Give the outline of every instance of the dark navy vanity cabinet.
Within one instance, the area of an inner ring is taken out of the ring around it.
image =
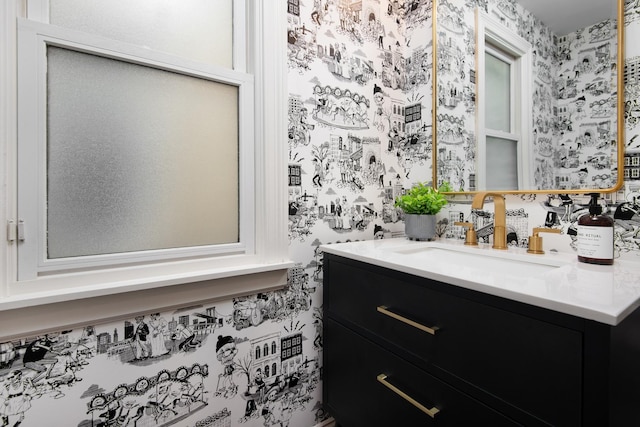
[[[324,253],[324,299],[323,400],[325,407],[341,427],[418,426],[640,426],[640,385],[640,310],[635,311],[616,327],[498,297],[331,254]]]

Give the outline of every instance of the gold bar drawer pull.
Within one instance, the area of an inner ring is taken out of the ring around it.
[[[379,374],[376,379],[385,386],[423,412],[433,418],[441,411],[436,407],[430,408],[430,409],[426,407],[414,399],[398,388],[387,381],[387,375],[383,374]]]
[[[385,306],[378,306],[377,311],[409,325],[419,329],[432,335],[435,335],[438,328],[437,326],[430,327],[426,326],[414,321],[395,313],[391,311]]]

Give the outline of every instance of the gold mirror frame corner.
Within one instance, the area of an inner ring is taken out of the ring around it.
[[[624,15],[624,0],[616,0],[617,8],[616,14],[617,46],[616,71],[617,93],[616,105],[617,123],[617,179],[614,187],[603,189],[547,190],[510,190],[496,191],[502,194],[512,195],[525,194],[581,194],[598,192],[603,194],[614,193],[620,190],[624,184],[624,147],[625,143],[624,120],[624,61],[625,43],[624,28],[625,24]],[[437,8],[438,0],[432,0],[432,53],[433,57],[432,66],[432,163],[432,184],[434,188],[438,189],[437,166],[437,133],[438,129],[437,118]],[[473,195],[484,190],[472,191],[448,192],[443,193],[451,196],[466,195]]]

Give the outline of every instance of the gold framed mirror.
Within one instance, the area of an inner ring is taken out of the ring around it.
[[[624,0],[487,0],[434,0],[434,80],[433,118],[434,130],[433,167],[434,187],[447,180],[458,193],[493,191],[507,194],[530,193],[558,194],[563,193],[614,192],[623,186],[624,144]],[[576,27],[560,26],[572,21]],[[594,16],[594,7],[600,9]]]

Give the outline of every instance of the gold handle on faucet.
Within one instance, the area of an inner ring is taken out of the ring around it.
[[[397,314],[391,311],[385,306],[378,306],[377,311],[416,328],[435,336],[438,327],[434,326],[432,327],[428,327],[412,320]]]
[[[465,245],[478,245],[476,231],[475,231],[473,223],[467,222],[454,222],[454,225],[459,226],[461,226],[467,228],[466,232],[465,233]]]
[[[440,411],[437,407],[429,408],[426,407],[410,396],[392,384],[387,381],[387,375],[383,374],[379,374],[376,379],[385,386],[423,412],[428,415],[432,418],[435,418],[436,414],[440,412]]]
[[[532,233],[534,234],[531,236],[529,236],[528,248],[527,252],[534,254],[544,254],[542,237],[538,234],[543,232],[560,234],[562,230],[551,228],[544,228],[533,228]]]

